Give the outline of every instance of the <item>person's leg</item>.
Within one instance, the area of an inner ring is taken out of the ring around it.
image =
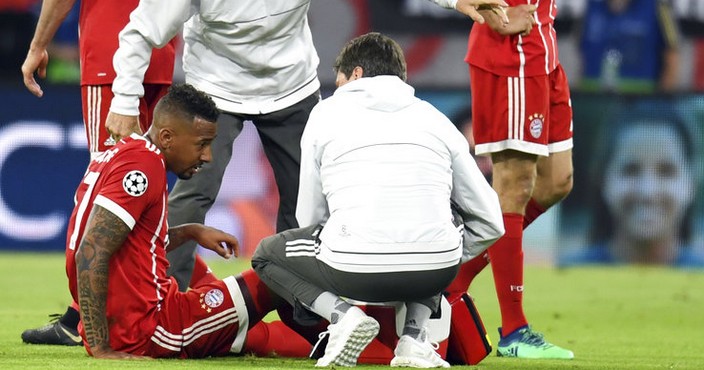
[[[491,262],[493,275],[502,318],[502,332],[509,333],[528,324],[522,306],[523,298],[523,252],[522,247],[523,225],[523,213],[532,193],[536,177],[536,166],[537,156],[510,150],[497,153],[492,156],[493,164],[493,186],[498,195],[504,217],[505,235],[488,249],[489,258]]]
[[[527,82],[527,91],[532,92],[548,90],[548,110],[540,124],[547,125],[543,132],[547,131],[547,145],[550,155],[539,159],[535,165],[535,183],[530,195],[532,199],[526,202],[522,219],[516,218],[506,222],[507,236],[522,234],[522,228],[528,225],[543,212],[566,196],[572,189],[572,176],[573,172],[571,156],[572,140],[572,112],[567,81],[562,68],[558,68],[546,78],[547,85],[545,89],[541,86],[535,86],[534,81]],[[502,275],[515,279],[508,270],[518,255],[518,246],[512,253],[511,248],[497,248],[498,241],[489,251],[493,271],[499,268],[505,271],[494,271],[495,281],[502,311],[502,320],[501,339],[498,344],[497,353],[502,356],[525,358],[555,358],[570,359],[574,356],[572,352],[545,341],[542,335],[531,328],[518,308],[516,300],[523,292],[522,280],[505,280],[502,284],[497,276]],[[516,292],[503,292],[505,305],[502,301],[499,284],[503,285],[503,289],[513,288],[515,282]],[[529,106],[535,104],[530,97],[526,99]],[[504,319],[505,312],[509,317]]]
[[[311,343],[293,329],[289,327],[282,321],[265,322],[261,321],[254,326],[247,332],[247,339],[242,353],[247,354],[253,354],[260,357],[272,356],[283,357],[295,357],[306,358],[310,354],[312,347]]]
[[[541,157],[538,161],[536,185],[533,192],[531,201],[526,209],[526,220],[528,224],[545,211],[566,197],[572,189],[573,185],[572,140],[573,134],[572,111],[568,81],[562,68],[558,67],[549,77],[550,85],[550,104],[548,148],[551,156]]]
[[[565,117],[569,107],[569,96],[563,87],[554,88],[552,76],[511,77],[499,76],[470,66],[472,91],[482,91],[472,95],[473,115],[477,143],[476,148],[477,154],[491,153],[493,165],[493,187],[499,196],[506,232],[488,251],[501,313],[502,326],[499,331],[501,335],[497,351],[499,355],[523,358],[529,357],[546,358],[571,358],[572,353],[546,342],[529,327],[522,307],[523,293],[523,227],[531,221],[523,221],[538,180],[538,157],[548,157],[552,153],[571,148],[571,118],[558,127],[553,127],[553,120]],[[540,212],[530,207],[531,217],[538,217]]]
[[[262,143],[263,149],[273,170],[279,193],[279,207],[276,230],[277,232],[298,227],[295,214],[299,182],[300,161],[301,157],[300,140],[311,110],[317,104],[320,99],[319,93],[315,93],[290,107],[282,110],[253,118],[253,122],[257,129]]]
[[[257,274],[270,288],[293,306],[295,319],[300,322],[307,321],[314,325],[317,321],[311,311],[329,321],[328,331],[329,337],[324,356],[318,359],[316,366],[325,367],[334,364],[340,366],[355,366],[360,354],[379,332],[379,323],[359,309],[342,300],[331,283],[334,279],[329,275],[334,272],[316,258],[315,250],[320,226],[311,226],[304,228],[287,230],[264,239],[256,249],[252,261],[252,265]]]
[[[161,310],[157,315],[158,325],[152,337],[146,340],[143,347],[130,350],[152,357],[177,357],[198,358],[222,355],[229,353],[243,353],[246,348],[248,332],[256,326],[267,313],[273,311],[280,302],[258,278],[251,269],[237,275],[203,284],[186,292],[169,291]]]
[[[168,204],[169,210],[168,220],[169,224],[174,226],[192,222],[203,223],[207,212],[213,204],[220,189],[225,170],[231,158],[233,142],[243,128],[243,119],[223,111],[217,119],[217,135],[212,145],[212,162],[205,164],[197,175],[188,180],[177,180],[169,196]],[[185,291],[190,283],[194,264],[197,244],[193,240],[166,254],[170,264],[167,274],[176,278],[180,291]]]
[[[402,334],[394,350],[394,357],[389,364],[393,367],[403,367],[426,368],[438,367],[449,368],[450,366],[436,351],[429,339],[429,335],[427,327],[432,313],[434,309],[428,306],[428,302],[406,302],[406,315]]]

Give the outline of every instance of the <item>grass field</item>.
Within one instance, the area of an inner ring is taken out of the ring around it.
[[[576,358],[570,361],[552,360],[514,360],[496,357],[494,352],[477,366],[455,368],[482,369],[704,369],[704,272],[681,271],[668,269],[630,267],[557,270],[547,267],[526,267],[526,314],[536,328],[545,333],[547,338],[574,351]],[[83,348],[27,345],[20,341],[21,330],[45,324],[48,314],[63,312],[68,302],[62,254],[36,254],[0,253],[0,369],[80,369],[87,368],[110,369],[287,369],[314,368],[313,360],[242,357],[232,357],[198,360],[107,361],[88,358]],[[471,291],[493,342],[497,341],[496,327],[501,325],[490,272],[486,270],[474,284]],[[248,267],[246,263],[212,261],[213,270],[221,277]],[[364,368],[387,368],[383,366],[359,365]]]

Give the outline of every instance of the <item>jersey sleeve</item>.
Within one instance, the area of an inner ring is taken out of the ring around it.
[[[145,210],[162,202],[166,178],[165,170],[160,157],[152,153],[138,152],[134,153],[125,153],[101,176],[105,176],[103,183],[96,196],[94,203],[108,210],[117,216],[132,229]]]
[[[116,113],[135,116],[139,114],[139,97],[144,96],[144,89],[142,84],[151,58],[153,48],[161,48],[173,39],[194,12],[191,0],[170,0],[167,7],[164,2],[155,0],[143,0],[131,14],[129,22],[119,34],[119,46],[113,57],[113,65],[116,75],[112,87],[114,95],[111,105],[110,111]]]
[[[327,117],[319,107],[315,107],[311,113],[307,124],[301,139],[301,162],[299,190],[296,209],[296,217],[297,221],[301,227],[323,223],[329,218],[328,207],[327,201],[323,193],[320,164],[321,166],[322,149],[319,142],[324,120]]]

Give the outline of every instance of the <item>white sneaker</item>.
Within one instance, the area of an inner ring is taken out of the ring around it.
[[[426,337],[425,341],[421,342],[407,335],[403,335],[399,340],[394,351],[395,357],[390,361],[390,367],[435,368],[440,367],[445,368],[449,368],[450,364],[442,359],[440,355],[436,351],[436,347]]]
[[[366,315],[362,310],[357,307],[351,307],[338,323],[329,325],[328,327],[329,337],[324,356],[317,360],[316,367],[327,367],[333,364],[344,367],[352,367],[356,366],[358,357],[365,348],[377,335],[380,327],[378,322],[373,318]]]

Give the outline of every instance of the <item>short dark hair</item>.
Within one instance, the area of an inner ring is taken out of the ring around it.
[[[386,36],[376,32],[371,32],[358,37],[348,42],[343,48],[335,60],[334,69],[335,73],[341,72],[348,78],[350,77],[354,68],[358,66],[363,69],[364,77],[372,77],[380,75],[390,75],[397,76],[405,82],[407,77],[406,64],[402,49],[394,40]]]
[[[212,99],[208,95],[189,84],[172,84],[165,96],[161,98],[154,111],[166,111],[172,113],[181,114],[188,121],[193,121],[196,117],[200,117],[212,123],[216,121],[220,113]]]

